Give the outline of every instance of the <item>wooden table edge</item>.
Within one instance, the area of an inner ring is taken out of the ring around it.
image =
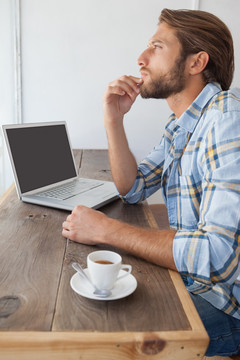
[[[134,340],[143,341],[146,339],[155,339],[159,338],[168,341],[175,341],[177,338],[185,341],[195,340],[204,342],[209,339],[203,334],[201,329],[195,331],[190,330],[162,331],[144,332],[127,331],[109,332],[87,331],[16,331],[10,331],[0,330],[0,351],[9,343],[19,342],[20,343],[30,343],[38,341],[40,342],[46,342],[58,339],[64,342],[72,341],[91,342],[101,338],[105,342],[131,342]]]
[[[194,331],[174,331],[152,332],[78,332],[55,332],[40,332],[36,331],[22,332],[0,332],[0,359],[3,354],[5,360],[16,359],[16,353],[19,360],[27,360],[32,358],[37,359],[48,354],[50,359],[57,359],[61,360],[66,359],[78,359],[81,353],[81,359],[91,360],[94,358],[98,358],[104,355],[104,359],[127,360],[133,359],[146,360],[151,358],[156,359],[176,359],[176,352],[179,354],[178,359],[191,360],[201,359],[204,355],[208,344],[208,340],[202,331]]]
[[[171,270],[168,270],[171,278],[174,284],[176,290],[181,301],[184,310],[190,324],[193,331],[201,331],[208,339],[208,335],[203,324],[199,315],[196,309],[186,288],[179,273],[176,272]]]
[[[0,205],[4,203],[4,202],[10,194],[13,190],[14,192],[15,186],[14,182],[13,184],[11,184],[8,188],[0,197]]]

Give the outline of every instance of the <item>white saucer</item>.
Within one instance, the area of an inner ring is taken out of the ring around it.
[[[75,273],[72,277],[70,281],[70,284],[73,290],[78,294],[82,296],[90,299],[106,301],[115,300],[123,298],[133,293],[135,290],[137,286],[137,282],[135,278],[132,274],[130,274],[122,279],[118,280],[111,291],[112,292],[111,296],[110,296],[106,298],[100,298],[100,297],[93,294],[93,289],[89,283],[85,280],[77,273]],[[85,271],[85,272],[89,277],[89,273],[87,268],[83,270]],[[125,272],[124,270],[120,270],[120,275],[124,274]]]

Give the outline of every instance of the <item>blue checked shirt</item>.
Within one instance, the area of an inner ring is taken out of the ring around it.
[[[162,187],[163,196],[168,212],[170,227],[177,229],[173,244],[173,252],[175,263],[179,272],[188,278],[188,291],[200,295],[217,308],[228,314],[240,319],[240,266],[239,262],[240,244],[240,91],[236,89],[222,92],[218,84],[211,83],[206,86],[192,104],[178,120],[174,114],[170,116],[161,143],[139,164],[137,177],[133,187],[123,200],[129,203],[136,203],[145,199]]]

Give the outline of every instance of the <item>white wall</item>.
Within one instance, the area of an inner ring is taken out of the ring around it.
[[[146,2],[137,0],[40,0],[22,0],[22,42],[23,64],[23,118],[25,122],[57,120],[64,120],[68,122],[73,147],[94,148],[107,148],[107,143],[102,118],[102,94],[108,82],[123,74],[130,74],[139,75],[137,63],[137,57],[146,46],[149,38],[155,31],[161,9],[167,6],[178,7],[180,2],[183,7],[191,7],[191,0],[160,0],[148,0],[146,9]],[[152,147],[152,142],[157,143],[163,126],[159,121],[160,113],[164,112],[165,121],[166,106],[155,101],[147,102],[139,98],[126,122],[126,126],[134,153],[140,158]],[[146,130],[146,121],[151,122],[153,129]],[[149,112],[152,116],[150,121]],[[149,136],[145,137],[148,132]]]
[[[199,0],[199,9],[201,10],[208,11],[214,14],[224,21],[229,28],[232,34],[234,42],[235,56],[235,71],[234,78],[232,83],[232,87],[240,87],[240,40],[239,30],[240,30],[239,22],[240,4],[240,0]]]
[[[7,0],[0,0],[0,126],[5,123],[12,123],[15,121],[14,116],[14,64],[13,41],[13,14],[11,1]],[[0,130],[0,197],[3,192],[9,186],[12,181],[12,173],[10,167],[9,160],[4,145],[1,129]]]
[[[200,9],[210,11],[222,18],[230,28],[235,39],[236,57],[236,63],[239,63],[240,51],[238,28],[238,16],[240,9],[240,2],[235,0],[147,0],[21,0],[22,44],[22,74],[23,122],[52,121],[66,120],[68,124],[73,147],[92,148],[108,148],[102,118],[102,105],[101,100],[102,94],[108,82],[123,74],[138,75],[137,57],[146,46],[148,40],[155,31],[160,13],[164,7],[173,8],[193,8],[194,4],[199,3]],[[144,100],[139,97],[125,120],[125,125],[131,148],[138,160],[144,157],[161,138],[165,123],[170,111],[164,100]],[[9,115],[4,118],[11,120],[12,98],[14,91],[7,91],[6,95],[8,104],[6,108]],[[11,12],[8,4],[13,4],[13,0],[0,0],[0,4],[5,4],[4,10],[9,19],[7,26],[11,23]],[[13,87],[12,74],[12,68],[8,66],[7,71],[9,82]],[[234,81],[234,85],[239,84],[240,77],[239,68],[237,67]],[[12,63],[11,53],[7,48],[8,58]],[[4,65],[0,62],[0,75]],[[8,28],[8,37],[12,31]],[[152,201],[160,201],[157,197]]]

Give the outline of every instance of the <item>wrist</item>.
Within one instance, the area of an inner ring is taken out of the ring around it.
[[[104,125],[106,130],[110,129],[115,129],[122,128],[123,126],[123,121],[124,117],[122,116],[104,116]]]
[[[121,222],[117,220],[110,218],[106,215],[104,215],[105,217],[104,221],[102,221],[102,229],[101,234],[98,234],[98,243],[110,245],[115,246],[115,237],[116,235],[119,231],[121,227]]]

